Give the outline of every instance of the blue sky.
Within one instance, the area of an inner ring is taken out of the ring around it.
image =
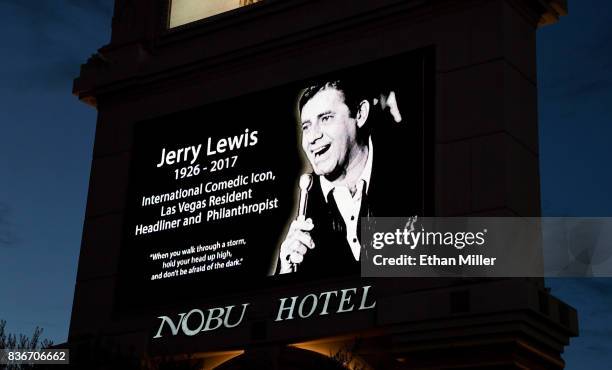
[[[66,339],[72,302],[87,190],[96,117],[96,110],[79,102],[71,93],[72,79],[78,75],[80,64],[110,39],[111,1],[14,1],[0,0],[0,13],[4,18],[0,52],[2,56],[0,74],[0,318],[7,319],[9,331],[31,333],[36,324],[43,327],[47,336],[58,342]]]
[[[113,0],[38,0],[34,1],[0,0],[0,13],[3,17],[0,82],[0,318],[8,320],[8,331],[30,333],[36,325],[44,327],[46,336],[57,342],[65,340],[68,330],[86,198],[96,117],[95,109],[78,102],[71,94],[72,79],[79,74],[79,65],[109,40]],[[538,30],[538,67],[542,200],[543,214],[550,216],[612,216],[612,38],[612,3],[604,0],[570,0],[570,15],[557,24]],[[548,279],[553,294],[575,306],[580,312],[581,336],[573,340],[565,356],[569,369],[607,369],[612,360],[612,279]]]
[[[549,216],[612,216],[612,3],[602,0],[569,0],[570,14],[555,25],[538,30],[538,63],[540,146],[540,163],[543,214]],[[552,288],[552,293],[578,309],[580,324],[580,337],[573,339],[565,355],[568,369],[609,369],[612,362],[612,278],[584,279],[547,279],[547,285]]]

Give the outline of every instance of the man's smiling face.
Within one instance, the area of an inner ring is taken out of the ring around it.
[[[317,92],[303,107],[301,111],[302,141],[302,147],[314,170],[317,175],[322,175],[331,180],[341,176],[346,170],[355,152],[357,132],[357,124],[355,119],[351,117],[349,109],[344,100],[344,93],[332,87]]]

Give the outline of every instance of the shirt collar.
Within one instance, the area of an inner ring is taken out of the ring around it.
[[[373,153],[373,147],[371,138],[370,136],[368,143],[368,157],[366,163],[362,172],[359,178],[359,181],[363,181],[365,184],[365,192],[367,193],[369,188],[371,176],[372,169]],[[330,192],[337,187],[323,176],[320,176],[320,182],[321,188],[323,192],[325,201],[327,202]]]

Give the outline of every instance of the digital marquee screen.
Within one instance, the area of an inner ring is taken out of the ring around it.
[[[127,208],[120,265],[119,306],[125,308],[174,303],[201,297],[247,291],[251,289],[335,276],[359,275],[363,247],[360,243],[360,221],[369,217],[424,215],[431,210],[433,147],[433,53],[428,49],[345,69],[325,75],[135,124]]]

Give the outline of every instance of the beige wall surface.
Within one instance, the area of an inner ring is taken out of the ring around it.
[[[171,28],[179,26],[215,15],[257,2],[258,1],[232,0],[171,0],[170,22],[169,27]]]

